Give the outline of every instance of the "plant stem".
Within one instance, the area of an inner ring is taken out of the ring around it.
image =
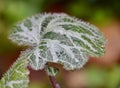
[[[47,63],[45,70],[48,76],[53,88],[60,88],[59,84],[56,82],[56,78],[55,77],[59,71],[57,68],[48,66],[48,65]]]
[[[50,81],[53,87],[54,88],[60,88],[59,84],[56,82],[55,76],[49,76]]]

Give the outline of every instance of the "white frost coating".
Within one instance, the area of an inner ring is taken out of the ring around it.
[[[46,63],[49,62],[58,63],[63,64],[65,69],[69,70],[78,69],[82,67],[87,61],[88,59],[88,55],[95,56],[99,56],[103,55],[105,51],[104,47],[103,47],[105,43],[105,39],[101,32],[97,28],[90,24],[82,21],[63,13],[64,14],[56,14],[58,13],[53,14],[47,13],[49,14],[38,14],[28,18],[22,22],[16,25],[16,26],[14,29],[14,30],[10,36],[10,39],[12,39],[12,41],[16,42],[20,45],[27,45],[32,47],[32,48],[28,53],[27,51],[28,56],[27,57],[29,61],[30,66],[34,69],[37,70],[42,69],[44,68]]]

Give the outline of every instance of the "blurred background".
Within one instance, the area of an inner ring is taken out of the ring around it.
[[[10,30],[12,30],[11,27],[17,22],[27,17],[37,13],[50,12],[58,12],[56,13],[64,12],[70,15],[75,16],[83,20],[88,21],[93,24],[95,25],[103,32],[107,39],[106,49],[106,53],[105,56],[99,58],[95,58],[91,57],[90,58],[88,62],[82,69],[75,71],[67,71],[65,70],[60,66],[57,67],[60,69],[60,73],[56,77],[61,86],[61,88],[120,88],[120,0],[0,0],[0,79],[4,73],[5,72],[9,69],[10,65],[14,62],[19,55],[21,50],[22,52],[25,48],[26,47],[21,47],[14,44],[9,41],[7,37]],[[48,78],[45,73],[44,71],[35,71],[31,69],[30,80],[30,87],[28,88],[51,88]]]

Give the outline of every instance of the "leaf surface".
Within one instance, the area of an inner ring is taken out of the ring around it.
[[[32,47],[32,49],[27,52],[29,54],[27,58],[28,58],[30,66],[34,69],[38,70],[44,68],[46,63],[49,62],[58,63],[63,64],[64,68],[68,70],[71,70],[80,68],[87,62],[88,58],[88,56],[94,56],[96,57],[104,55],[105,51],[105,50],[104,46],[106,41],[105,38],[101,32],[94,26],[90,24],[73,17],[70,16],[66,14],[59,14],[53,13],[55,14],[38,14],[26,19],[22,22],[18,23],[14,28],[14,30],[10,36],[10,40],[11,39],[15,42],[16,42],[20,45],[27,45]]]
[[[18,59],[6,73],[2,78],[0,81],[0,88],[27,88],[28,86],[29,78],[28,80],[29,71],[27,70],[27,66],[28,62],[26,58],[22,57],[18,58]]]

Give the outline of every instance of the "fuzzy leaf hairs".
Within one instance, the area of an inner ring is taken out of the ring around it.
[[[60,64],[62,64],[65,70],[73,70],[82,68],[84,64],[88,61],[88,57],[90,56],[97,57],[104,55],[105,51],[105,47],[106,40],[102,33],[94,26],[90,24],[80,20],[76,18],[63,13],[52,13],[54,14],[48,13],[44,13],[46,14],[37,14],[22,21],[15,25],[12,30],[9,37],[12,41],[20,45],[28,46],[29,48],[22,53],[18,59],[7,72],[2,78],[0,81],[0,88],[26,88],[28,87],[29,77],[28,78],[29,72],[27,68],[28,64],[35,70],[40,70],[44,69],[49,77],[50,80],[53,88],[60,88],[60,86],[56,81],[55,77],[59,70],[58,68],[49,66],[48,63],[50,62]]]
[[[0,81],[0,88],[27,88],[28,87],[29,79],[28,74],[29,76],[29,72],[27,68],[28,63],[27,59],[23,56],[19,57],[18,59],[11,67],[5,74]]]
[[[94,26],[90,24],[80,20],[76,18],[63,13],[62,14],[54,13],[53,14],[49,13],[44,13],[46,14],[37,14],[31,17],[30,17],[19,23],[15,26],[14,27],[11,34],[10,33],[10,38],[11,40],[19,45],[24,45],[32,47],[28,50],[27,49],[25,55],[27,52],[28,56],[26,58],[28,59],[29,63],[29,64],[33,69],[38,70],[44,69],[47,62],[51,62],[55,63],[62,64],[66,70],[70,70],[79,69],[88,61],[88,56],[92,56],[96,57],[104,55],[105,51],[105,50],[104,46],[106,41],[105,38],[101,32]]]

